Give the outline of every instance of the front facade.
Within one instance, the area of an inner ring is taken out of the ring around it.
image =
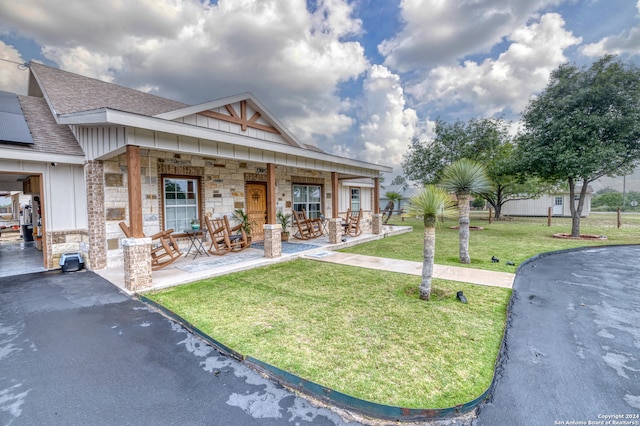
[[[362,209],[364,230],[370,230],[373,215],[378,212],[378,175],[390,168],[332,155],[299,141],[249,93],[199,105],[191,106],[38,64],[30,64],[29,95],[18,99],[35,143],[28,144],[12,141],[0,141],[0,174],[38,181],[31,191],[41,204],[40,224],[45,268],[55,268],[62,253],[81,252],[88,268],[98,270],[127,263],[122,231],[117,225],[124,220],[138,239],[162,230],[173,228],[177,236],[195,220],[203,223],[205,216],[232,215],[236,209],[242,209],[253,218],[253,238],[261,240],[265,229],[276,223],[275,212],[305,209],[310,216],[337,218],[349,209]]]

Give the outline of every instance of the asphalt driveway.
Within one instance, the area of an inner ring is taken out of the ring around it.
[[[115,287],[92,272],[83,271],[73,273],[49,272],[0,278],[0,425],[307,425],[340,425],[345,423],[338,415],[324,408],[316,408],[233,360],[223,356],[176,324],[118,291]]]
[[[506,344],[492,400],[481,405],[476,425],[560,425],[579,424],[640,425],[640,246],[586,249],[543,256],[521,266],[515,280],[510,322],[507,329]]]
[[[96,274],[86,271],[67,274],[51,272],[0,278],[0,425],[166,425],[350,425],[328,409],[317,408],[229,358],[223,356],[178,325],[123,294]],[[640,425],[640,247],[611,247],[573,251],[540,257],[522,266],[516,278],[505,346],[491,400],[480,405],[475,425],[538,425],[603,424]],[[469,419],[458,419],[446,424],[469,424]]]

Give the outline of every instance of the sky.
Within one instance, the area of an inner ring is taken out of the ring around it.
[[[431,139],[435,120],[453,121],[495,116],[517,121],[530,98],[545,89],[551,72],[564,62],[587,66],[606,53],[618,54],[622,60],[640,65],[640,0],[160,0],[20,0],[0,0],[0,58],[19,63],[34,61],[191,104],[197,104],[249,91],[302,142],[315,144],[329,153],[394,167],[394,175],[402,172],[401,163],[412,138]],[[13,63],[0,60],[0,90],[26,94],[28,72]]]

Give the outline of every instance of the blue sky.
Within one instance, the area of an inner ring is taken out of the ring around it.
[[[392,166],[398,172],[411,137],[430,138],[435,119],[451,120],[501,115],[516,122],[529,98],[545,88],[550,72],[562,63],[589,64],[604,54],[613,52],[626,61],[640,64],[640,0],[392,0],[219,0],[215,2],[192,0],[140,0],[88,2],[83,0],[22,0],[18,2],[0,2],[0,58],[16,62],[40,61],[66,70],[194,104],[251,90],[302,142],[315,143],[330,153]],[[0,90],[26,93],[26,73],[11,63],[0,61]]]

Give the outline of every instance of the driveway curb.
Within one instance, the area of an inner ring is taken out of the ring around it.
[[[506,325],[504,330],[499,353],[494,368],[494,373],[491,383],[481,395],[469,402],[452,407],[436,409],[423,408],[419,409],[385,405],[368,401],[353,397],[310,381],[249,356],[243,355],[212,338],[177,314],[140,294],[135,294],[135,298],[169,318],[204,340],[223,354],[233,358],[284,387],[294,390],[329,405],[376,419],[404,422],[415,422],[433,420],[449,420],[475,411],[476,407],[490,396],[496,381],[496,373],[502,358],[505,342]],[[507,324],[509,320],[511,301],[507,310]]]

